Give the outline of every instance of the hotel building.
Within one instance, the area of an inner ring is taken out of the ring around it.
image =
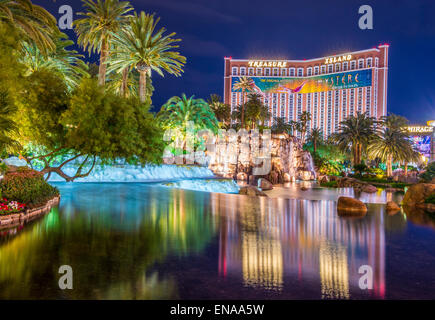
[[[244,101],[249,93],[256,93],[261,94],[263,102],[269,107],[271,118],[266,124],[272,124],[274,118],[282,117],[289,121],[298,121],[302,112],[306,111],[311,114],[311,119],[308,129],[320,128],[325,138],[338,129],[340,123],[348,116],[366,112],[371,116],[378,118],[387,114],[388,44],[383,44],[375,48],[307,60],[279,60],[235,59],[225,56],[224,89],[224,102],[230,105],[233,110]],[[243,101],[241,90],[234,89],[234,84],[238,82],[244,75],[250,80],[250,89],[245,92]]]

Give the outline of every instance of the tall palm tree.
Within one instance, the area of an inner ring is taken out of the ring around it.
[[[164,76],[163,70],[178,77],[183,72],[182,68],[186,62],[186,58],[174,50],[180,46],[173,44],[181,41],[181,39],[174,39],[175,32],[164,36],[165,28],[160,28],[157,32],[156,27],[160,19],[141,11],[140,15],[136,15],[129,20],[129,24],[118,33],[112,33],[114,49],[110,57],[110,65],[109,70],[121,73],[123,70],[135,68],[140,72],[139,87],[140,99],[144,103],[146,95],[146,83],[147,75],[151,75],[151,70],[156,71],[159,75]]]
[[[52,37],[54,32],[58,30],[56,25],[57,21],[49,12],[42,7],[34,4],[29,0],[0,0],[0,21],[7,23],[15,28],[20,34],[23,40],[34,42],[40,51],[45,54],[56,48]]]
[[[391,113],[390,115],[382,117],[380,123],[381,127],[372,141],[368,148],[369,155],[374,158],[377,158],[386,163],[387,169],[387,176],[392,176],[392,164],[396,161],[403,161],[406,163],[418,159],[418,157],[412,146],[411,142],[408,139],[407,131],[403,128],[408,122],[406,118]]]
[[[233,88],[235,90],[241,90],[242,92],[241,112],[241,128],[244,128],[244,108],[245,108],[244,104],[244,100],[245,92],[249,91],[251,89],[252,85],[252,79],[245,76],[241,76],[243,77],[239,77],[239,81],[234,83]]]
[[[311,114],[306,111],[305,111],[301,113],[301,114],[298,121],[294,122],[294,126],[297,132],[298,131],[301,135],[301,144],[303,145],[305,144],[306,134],[308,123],[311,119]]]
[[[276,118],[275,118],[272,126],[271,127],[271,132],[279,134],[280,133],[286,133],[290,135],[292,127],[290,123],[288,123],[284,117],[278,117]]]
[[[17,126],[15,122],[13,121],[12,117],[17,110],[13,103],[12,105],[7,92],[2,90],[0,93],[0,154],[6,148],[16,146],[19,144],[12,138],[11,138],[10,134],[16,132]]]
[[[211,94],[210,99],[209,98],[208,103],[210,107],[213,111],[218,121],[222,122],[222,123],[226,128],[230,125],[231,117],[231,106],[227,104],[223,103],[220,96],[216,94]]]
[[[318,128],[313,128],[310,132],[307,140],[313,144],[313,148],[314,154],[316,153],[317,149],[317,143],[323,141],[323,135],[322,131]]]
[[[108,73],[107,78],[107,88],[111,91],[116,93],[121,96],[126,97],[138,97],[139,95],[138,89],[139,79],[139,74],[136,70],[132,70],[132,72],[122,73],[112,72]],[[146,97],[147,103],[151,104],[151,97],[154,90],[154,86],[152,85],[152,81],[149,75],[147,75],[146,87]]]
[[[80,54],[75,50],[70,50],[66,48],[75,44],[73,41],[68,39],[67,35],[59,32],[55,39],[55,50],[44,56],[34,43],[23,42],[23,53],[21,56],[21,61],[27,68],[26,77],[36,71],[43,69],[47,69],[58,73],[65,81],[69,89],[72,89],[76,87],[80,79],[84,76],[88,76],[87,70],[88,68],[82,59],[84,56]]]
[[[338,144],[341,150],[346,152],[350,150],[352,152],[354,165],[361,164],[363,148],[366,148],[373,139],[374,139],[376,131],[376,122],[374,118],[369,116],[365,113],[358,113],[354,116],[350,116],[340,123],[339,131],[331,135],[331,140]]]
[[[100,59],[98,79],[100,85],[104,85],[106,76],[107,66],[107,59],[109,55],[109,51],[111,44],[111,39],[113,34],[119,32],[129,17],[128,13],[133,9],[127,1],[109,0],[98,0],[95,2],[92,0],[82,0],[84,6],[87,11],[78,13],[79,16],[83,16],[83,18],[74,21],[75,31],[78,36],[77,43],[90,53],[96,52],[100,54]]]

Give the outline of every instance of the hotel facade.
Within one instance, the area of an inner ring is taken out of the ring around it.
[[[235,59],[225,56],[224,89],[224,102],[230,105],[233,110],[244,101],[249,93],[257,93],[261,95],[261,99],[269,108],[272,117],[265,123],[271,125],[274,119],[280,117],[284,118],[288,121],[298,121],[302,112],[306,111],[311,114],[311,120],[308,125],[308,129],[319,128],[325,137],[338,130],[340,122],[349,116],[366,112],[371,116],[378,119],[387,114],[388,49],[390,45],[384,44],[374,48],[307,60],[279,60]],[[241,90],[234,89],[234,84],[238,82],[241,77],[248,77],[250,84],[250,89],[245,92],[243,101]]]

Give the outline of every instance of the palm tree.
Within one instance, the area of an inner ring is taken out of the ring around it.
[[[405,161],[406,163],[413,160],[418,159],[417,153],[413,150],[411,142],[408,140],[408,136],[406,132],[403,128],[408,122],[406,118],[392,114],[382,117],[380,123],[382,127],[378,131],[368,148],[369,155],[374,158],[377,158],[386,163],[387,169],[387,176],[392,177],[392,165],[394,161]]]
[[[229,126],[231,119],[231,106],[222,102],[220,96],[216,94],[211,94],[210,99],[209,98],[208,103],[210,107],[213,111],[218,121],[222,122],[225,128]]]
[[[58,30],[56,25],[57,21],[52,15],[41,6],[32,4],[31,0],[0,0],[0,21],[10,25],[19,32],[23,40],[33,42],[43,54],[49,54],[47,53],[56,48],[52,37],[54,32]]]
[[[244,126],[244,107],[245,109],[244,102],[244,98],[245,92],[249,91],[251,89],[252,83],[252,79],[245,76],[239,77],[238,82],[234,83],[233,88],[235,90],[241,90],[242,92],[241,112],[241,128],[245,127]]]
[[[354,116],[350,116],[340,123],[339,131],[331,135],[331,140],[335,142],[339,146],[342,151],[346,152],[350,150],[352,152],[354,165],[361,164],[363,148],[366,148],[375,136],[376,130],[376,122],[374,118],[369,116],[365,113],[358,113]]]
[[[98,0],[95,2],[92,0],[82,0],[83,4],[87,12],[81,12],[77,14],[85,17],[74,21],[75,31],[78,36],[77,43],[90,53],[96,52],[100,54],[100,60],[98,78],[100,85],[104,85],[105,81],[107,66],[107,59],[109,55],[109,50],[113,33],[119,32],[129,17],[128,13],[133,9],[128,2],[115,0]]]
[[[173,39],[174,33],[163,35],[166,29],[162,28],[156,31],[156,27],[160,19],[141,11],[140,16],[136,15],[129,20],[129,24],[117,34],[112,33],[114,49],[110,57],[110,65],[109,70],[121,73],[125,69],[129,70],[135,68],[140,72],[139,89],[141,102],[145,101],[146,93],[146,76],[151,74],[151,70],[156,71],[159,75],[164,76],[163,71],[179,76],[184,70],[182,69],[187,59],[178,52],[173,50],[180,46],[173,44],[181,41],[181,39]]]
[[[76,87],[81,78],[88,75],[87,71],[88,67],[82,59],[84,55],[78,54],[77,50],[68,50],[67,47],[74,45],[73,41],[69,40],[67,35],[63,33],[58,33],[55,39],[55,50],[47,55],[43,55],[36,45],[35,43],[23,42],[23,53],[21,56],[21,62],[28,68],[24,76],[28,76],[34,72],[43,69],[50,70],[55,72],[64,79],[67,86],[70,90]]]
[[[162,107],[158,114],[158,118],[164,129],[178,129],[182,130],[187,127],[189,121],[193,122],[195,130],[208,129],[212,130],[213,132],[217,132],[218,126],[218,121],[209,105],[202,99],[194,99],[194,95],[189,98],[183,93],[181,97],[175,96],[169,99]]]
[[[323,135],[322,131],[318,128],[313,128],[310,133],[307,140],[313,144],[313,148],[314,154],[316,153],[317,149],[317,143],[323,141]]]
[[[306,111],[305,111],[301,113],[301,114],[298,121],[294,123],[294,128],[295,126],[296,131],[300,132],[301,136],[301,144],[304,145],[308,122],[311,120],[311,114]]]
[[[290,123],[288,123],[284,117],[278,117],[274,119],[274,122],[271,128],[271,132],[274,133],[278,134],[281,133],[285,133],[289,135],[291,134],[292,127]]]
[[[135,69],[131,72],[123,73],[112,72],[108,73],[107,78],[107,87],[110,91],[114,92],[119,95],[125,97],[138,97],[139,95],[138,89],[139,79],[139,74]],[[149,75],[147,75],[146,87],[146,97],[147,103],[151,104],[151,97],[154,90],[154,86],[152,85],[152,81]]]

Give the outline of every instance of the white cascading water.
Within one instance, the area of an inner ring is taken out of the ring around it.
[[[133,182],[137,183],[148,182],[174,181],[167,183],[162,183],[162,185],[169,187],[201,191],[227,193],[238,193],[239,189],[237,183],[232,180],[210,179],[215,177],[212,171],[206,167],[194,166],[160,165],[147,165],[143,167],[130,165],[102,166],[97,165],[88,177],[75,179],[73,183],[108,182],[114,183],[119,182]],[[27,162],[14,157],[4,160],[7,165],[25,166]],[[62,170],[67,174],[71,176],[76,172],[76,167],[72,165],[66,165]],[[64,182],[65,180],[53,172],[48,181],[51,182]],[[83,172],[86,172],[86,168],[83,168]]]

